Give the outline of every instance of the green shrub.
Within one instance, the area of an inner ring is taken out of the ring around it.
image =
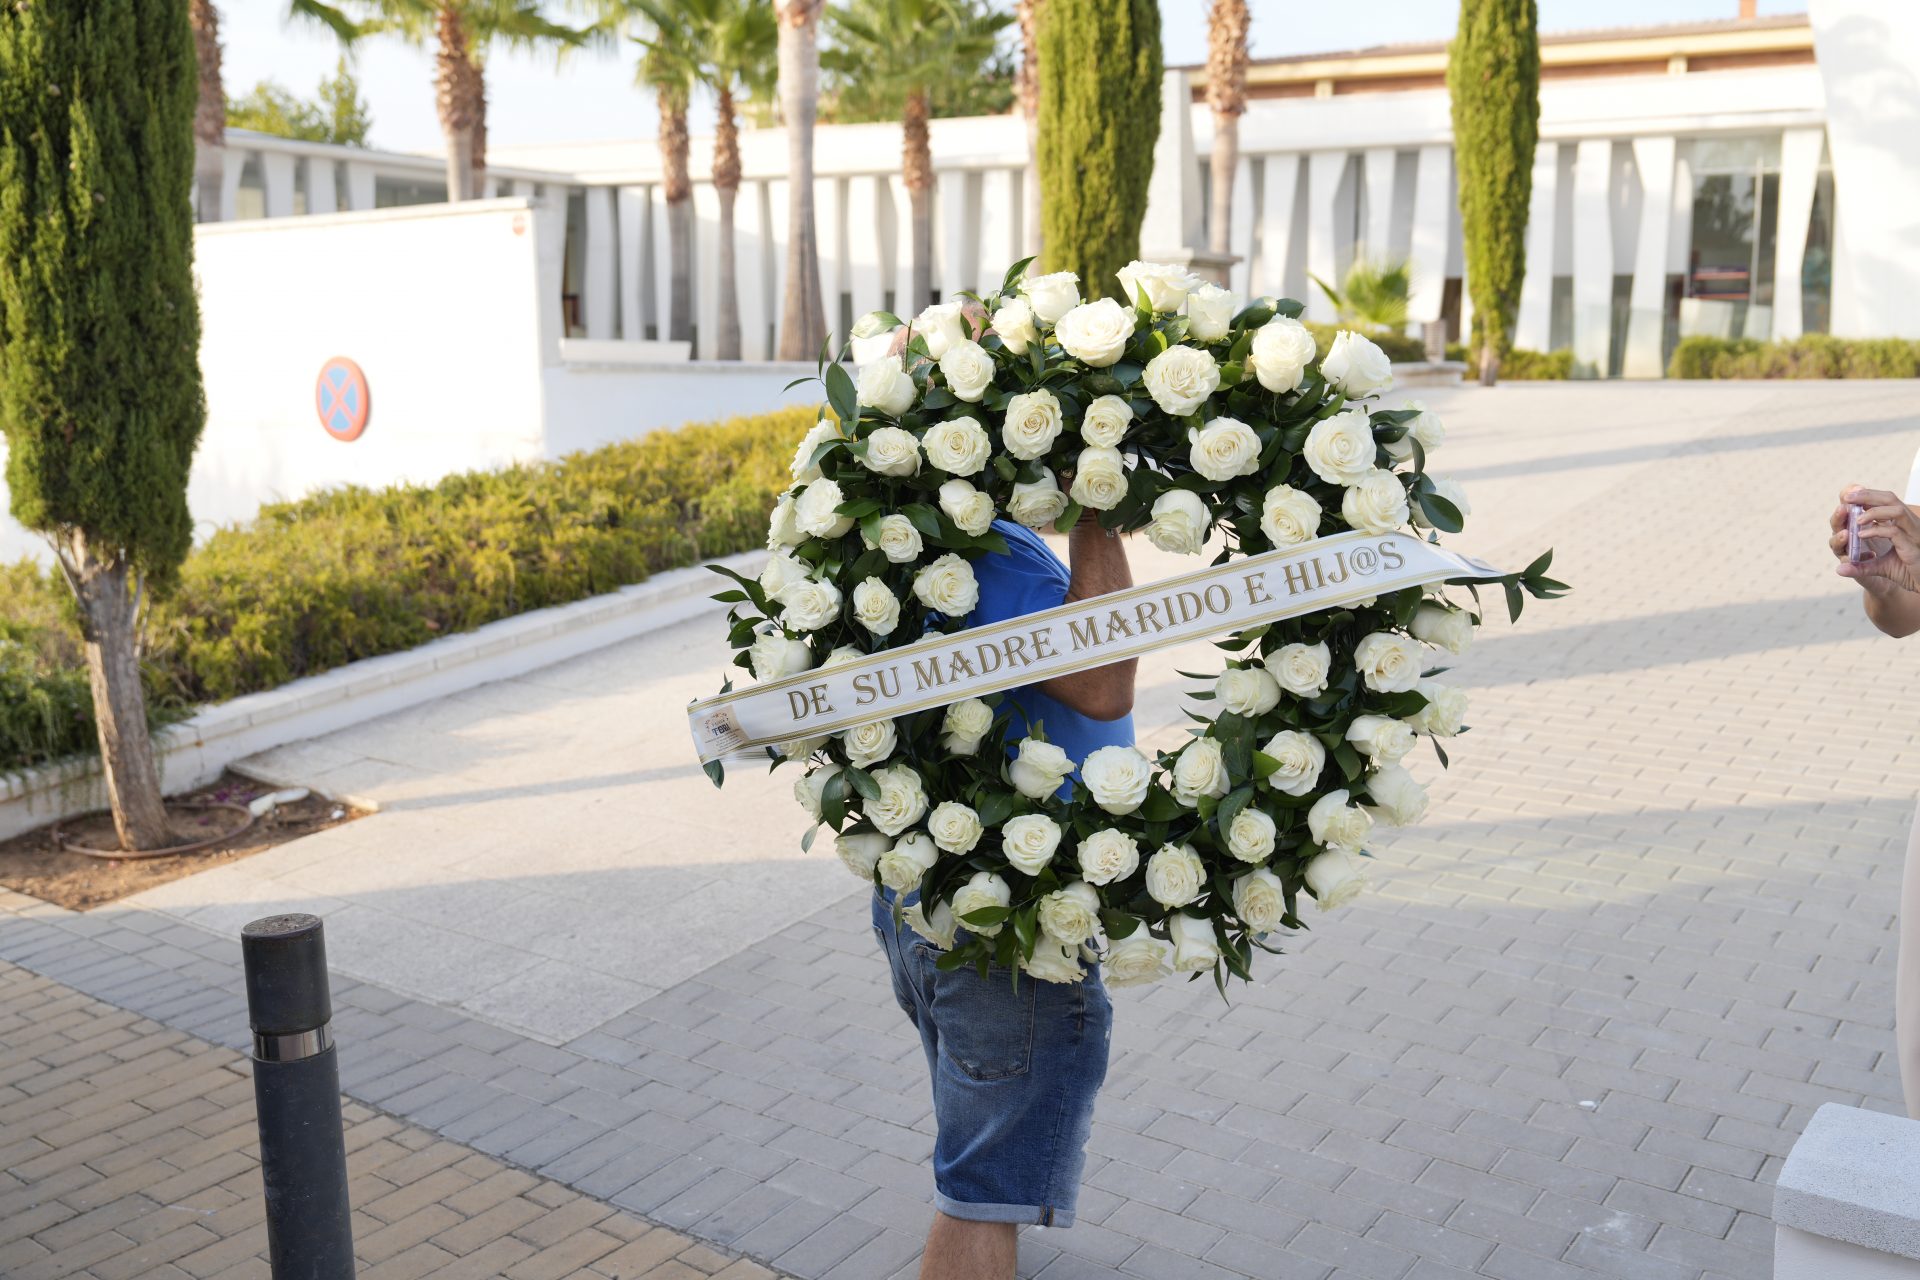
[[[1668,377],[1684,379],[1736,379],[1910,378],[1920,376],[1920,341],[1901,339],[1848,339],[1816,334],[1780,342],[1688,336],[1679,342],[1668,365]]]
[[[1425,345],[1419,340],[1400,333],[1362,328],[1355,329],[1380,347],[1393,362],[1426,362]],[[1325,357],[1335,336],[1343,326],[1310,322],[1303,322],[1316,341],[1317,359]]]
[[[1520,380],[1569,380],[1573,371],[1573,352],[1568,348],[1545,353],[1514,347],[1508,351],[1499,368],[1501,379]],[[1464,345],[1455,343],[1447,347],[1447,358],[1467,363],[1466,378],[1473,380],[1479,377],[1478,362],[1470,356]]]
[[[97,749],[90,680],[84,667],[54,667],[45,662],[30,643],[0,636],[0,773],[26,768],[80,752]]]

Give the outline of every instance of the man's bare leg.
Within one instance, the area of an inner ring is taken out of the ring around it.
[[[958,1219],[936,1212],[925,1246],[919,1280],[1014,1280],[1017,1252],[1017,1228],[1013,1223],[983,1222]]]

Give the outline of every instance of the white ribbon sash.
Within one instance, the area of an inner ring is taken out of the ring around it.
[[[956,633],[937,634],[842,665],[753,684],[689,705],[689,726],[702,764],[729,757],[760,757],[758,749],[1043,681],[1206,637],[1335,607],[1403,588],[1451,579],[1495,579],[1506,575],[1484,561],[1447,551],[1403,532],[1377,535],[1348,532]]]

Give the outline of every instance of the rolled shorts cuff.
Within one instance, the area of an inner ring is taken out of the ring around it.
[[[935,1204],[939,1211],[949,1217],[965,1221],[998,1222],[1059,1228],[1072,1227],[1074,1220],[1074,1210],[1043,1206],[963,1202],[952,1199],[936,1189]]]

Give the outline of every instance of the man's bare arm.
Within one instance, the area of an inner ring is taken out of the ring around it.
[[[1107,533],[1090,514],[1079,522],[1069,536],[1070,585],[1065,600],[1070,603],[1122,590],[1134,585],[1123,540]],[[1133,708],[1138,660],[1131,658],[1108,665],[1057,677],[1039,684],[1037,688],[1074,710],[1095,720],[1112,721],[1129,714]]]

